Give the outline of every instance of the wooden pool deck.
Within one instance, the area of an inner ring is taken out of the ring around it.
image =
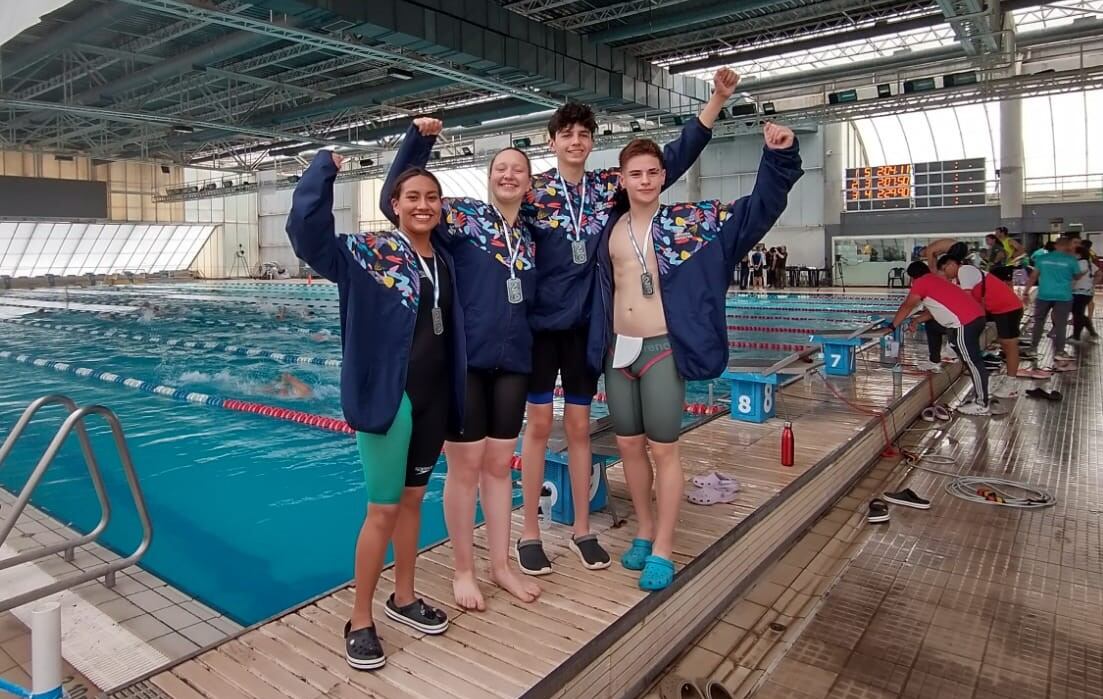
[[[608,513],[596,513],[593,525],[615,559],[610,570],[586,572],[566,546],[569,529],[555,525],[544,535],[556,573],[539,579],[543,594],[535,604],[521,604],[483,579],[486,612],[460,612],[451,601],[451,547],[447,541],[426,551],[418,559],[417,593],[449,611],[453,624],[444,636],[426,636],[387,620],[378,602],[376,618],[389,657],[385,669],[372,673],[354,672],[344,663],[342,629],[351,609],[353,588],[344,587],[109,694],[111,698],[227,699],[409,697],[616,697],[637,695],[767,567],[859,479],[881,453],[888,435],[895,436],[961,373],[957,365],[948,365],[942,374],[929,376],[906,374],[895,388],[891,372],[860,359],[856,376],[831,380],[831,391],[819,373],[781,389],[777,414],[792,421],[796,439],[796,466],[787,469],[779,465],[780,418],[761,425],[735,422],[723,415],[685,432],[681,442],[686,477],[716,469],[735,474],[744,488],[733,505],[683,506],[674,544],[679,573],[670,589],[647,596],[636,587],[637,574],[622,569],[617,561],[633,536],[634,521],[615,529]],[[619,464],[609,469],[610,491],[620,514],[632,513]],[[476,533],[477,555],[484,571],[488,563],[482,530]],[[387,599],[392,578],[386,570],[376,599]]]

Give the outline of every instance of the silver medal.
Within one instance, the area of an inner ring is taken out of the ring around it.
[[[520,304],[523,300],[523,293],[521,280],[517,278],[508,278],[506,282],[507,299],[510,304]]]
[[[433,307],[431,310],[431,316],[434,335],[442,335],[444,331],[444,324],[442,310],[438,307]]]
[[[654,282],[652,274],[649,272],[643,272],[641,275],[641,282],[642,292],[644,296],[652,296],[654,293]]]
[[[586,245],[584,240],[579,240],[577,241],[572,241],[572,259],[574,264],[581,265],[587,263],[587,252]]]

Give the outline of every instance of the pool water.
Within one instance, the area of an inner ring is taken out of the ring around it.
[[[42,395],[64,393],[82,404],[102,403],[117,412],[127,436],[154,527],[154,542],[140,565],[242,624],[252,624],[352,579],[352,551],[365,508],[362,473],[352,439],[346,435],[264,417],[189,403],[7,360],[0,375],[0,433],[6,433],[29,402]],[[161,315],[146,322],[137,315],[106,317],[74,310],[59,310],[35,316],[46,323],[77,328],[38,327],[0,322],[0,349],[193,391],[275,405],[339,419],[339,368],[165,345],[168,339],[211,341],[326,359],[340,359],[336,296],[333,285],[266,285],[244,282],[69,290],[70,301],[101,304],[157,304]],[[807,337],[786,328],[856,327],[892,300],[815,298],[787,295],[740,295],[729,300],[729,325],[770,327],[766,332],[730,332],[731,340],[806,342]],[[70,438],[35,493],[33,503],[81,532],[93,528],[100,515],[76,441]],[[100,541],[124,556],[137,546],[141,532],[106,425],[92,420],[90,431],[114,508],[112,523]],[[61,422],[60,409],[41,412],[0,472],[0,485],[17,493]],[[422,513],[421,545],[429,545],[447,537],[440,504],[445,470],[440,464],[430,483]],[[314,388],[312,398],[296,399],[272,395],[267,387],[287,370]],[[727,402],[728,386],[720,380],[689,383],[686,400],[690,403]],[[786,355],[779,350],[733,350],[732,361],[772,361]],[[18,293],[18,298],[59,300],[65,296],[45,289]],[[605,403],[594,402],[594,420],[607,415]],[[143,340],[90,334],[111,330]],[[703,418],[686,412],[684,425]],[[151,334],[161,338],[158,344],[144,339]]]

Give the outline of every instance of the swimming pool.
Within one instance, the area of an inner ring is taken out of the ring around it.
[[[32,399],[54,392],[70,395],[81,404],[100,403],[115,409],[126,431],[155,528],[154,542],[141,564],[169,582],[243,624],[258,622],[352,578],[352,549],[364,510],[362,477],[352,440],[344,434],[262,416],[191,403],[14,361],[9,357],[0,376],[0,431],[6,431]],[[336,289],[331,285],[271,284],[232,282],[18,292],[1,298],[68,300],[110,305],[157,304],[161,316],[144,323],[140,315],[112,316],[73,310],[53,310],[21,323],[0,322],[0,350],[177,388],[182,391],[240,399],[331,418],[340,418]],[[788,353],[769,346],[806,343],[809,327],[855,328],[888,301],[783,295],[739,295],[728,302],[729,328],[731,340],[737,344],[732,361],[770,361]],[[87,530],[99,519],[89,482],[75,442],[65,446],[34,498],[35,504],[76,529]],[[102,542],[123,555],[133,549],[140,535],[136,515],[126,504],[127,489],[104,426],[91,422],[91,432],[117,512]],[[0,484],[17,492],[59,424],[58,415],[46,413],[48,419],[37,419],[0,473]],[[441,501],[444,472],[440,467],[431,480],[423,512],[422,545],[445,538]],[[702,419],[700,405],[724,405],[729,389],[724,381],[690,383],[684,424]],[[283,371],[291,371],[315,390],[312,398],[294,399],[272,395],[265,390]],[[606,405],[596,402],[594,419],[607,415]],[[184,342],[212,343],[208,346],[186,347]]]

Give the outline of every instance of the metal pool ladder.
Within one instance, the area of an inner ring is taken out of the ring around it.
[[[136,563],[148,550],[152,537],[152,528],[147,508],[121,425],[113,411],[100,405],[78,407],[70,397],[56,394],[39,397],[27,407],[0,447],[0,469],[8,457],[15,444],[37,412],[48,405],[61,405],[67,410],[67,416],[38,462],[0,526],[0,546],[4,543],[30,500],[32,494],[70,433],[75,430],[101,510],[100,522],[89,533],[57,543],[21,552],[17,555],[0,561],[0,571],[61,552],[66,561],[72,561],[76,548],[96,541],[109,524],[111,509],[100,468],[92,449],[85,426],[85,417],[92,414],[100,415],[111,429],[119,459],[125,474],[142,529],[142,538],[138,546],[129,556],[116,560],[0,601],[0,613],[100,577],[109,588],[115,585],[115,573]]]

